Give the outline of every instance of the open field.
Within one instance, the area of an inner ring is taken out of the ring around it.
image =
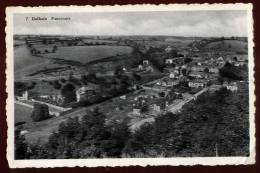
[[[107,57],[118,55],[126,54],[130,54],[132,52],[132,48],[127,46],[72,46],[70,47],[58,47],[58,49],[55,53],[47,54],[43,54],[43,56],[51,58],[58,58],[67,60],[71,60],[78,61],[84,63],[86,63],[94,60],[101,59]]]
[[[247,42],[236,40],[226,40],[222,41],[219,41],[211,42],[204,46],[203,49],[218,49],[232,51],[242,52],[246,53],[247,51]]]
[[[104,44],[108,44],[117,43],[117,41],[113,40],[103,40],[97,39],[99,40],[95,39],[83,39],[82,41],[85,43],[93,43],[91,44],[95,43]]]
[[[32,120],[30,116],[31,116],[32,109],[28,107],[17,104],[14,105],[15,115],[14,113],[15,117],[15,123],[20,122],[32,122]]]
[[[49,63],[50,65],[49,60],[34,56],[32,56],[26,46],[20,46],[14,48],[14,71],[15,79],[19,79],[25,76],[26,75],[31,73],[40,69],[45,65],[47,66]]]

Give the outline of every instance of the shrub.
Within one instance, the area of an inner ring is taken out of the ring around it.
[[[46,104],[34,103],[34,106],[33,111],[31,115],[32,120],[36,122],[44,120],[50,118],[49,111],[49,109],[47,105]]]

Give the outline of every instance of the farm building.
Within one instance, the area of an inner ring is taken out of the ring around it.
[[[87,100],[96,95],[95,90],[93,87],[87,86],[83,86],[79,88],[76,92],[76,96],[77,102],[83,101]]]

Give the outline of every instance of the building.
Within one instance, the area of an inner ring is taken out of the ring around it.
[[[143,65],[149,65],[149,61],[147,60],[143,60]]]
[[[223,85],[226,89],[232,91],[232,92],[236,92],[238,89],[237,83],[235,82],[227,83],[229,82],[224,82]]]
[[[84,101],[85,101],[96,95],[95,93],[95,89],[93,87],[87,86],[83,86],[76,91],[76,96],[77,102]]]
[[[173,59],[169,58],[168,57],[165,61],[165,64],[173,64]]]
[[[192,68],[191,66],[191,71],[198,72],[203,72],[205,68],[201,66],[193,66]]]
[[[133,114],[135,115],[139,115],[137,116],[141,115],[141,113],[140,109],[134,108],[133,109]]]
[[[211,73],[215,73],[215,74],[219,72],[219,69],[217,68],[212,68],[214,67],[210,68],[209,69],[210,74]]]
[[[192,88],[197,88],[206,86],[205,85],[205,83],[201,81],[189,81],[188,86]]]
[[[22,95],[23,96],[18,97],[20,96],[16,97],[18,100],[28,100],[29,99],[29,95],[27,90],[23,92]]]
[[[199,79],[203,79],[205,76],[206,75],[202,72],[195,72],[193,71],[189,73],[189,76],[195,78]]]
[[[169,45],[165,50],[166,53],[170,53],[172,50],[172,49]]]

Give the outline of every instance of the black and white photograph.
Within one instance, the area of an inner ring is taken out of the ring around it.
[[[254,86],[253,29],[252,4],[217,4],[173,5],[102,6],[32,7],[10,7],[6,9],[7,18],[6,36],[7,48],[7,107],[8,139],[7,158],[11,167],[112,166],[147,165],[186,165],[201,164],[205,165],[250,164],[255,163]]]

